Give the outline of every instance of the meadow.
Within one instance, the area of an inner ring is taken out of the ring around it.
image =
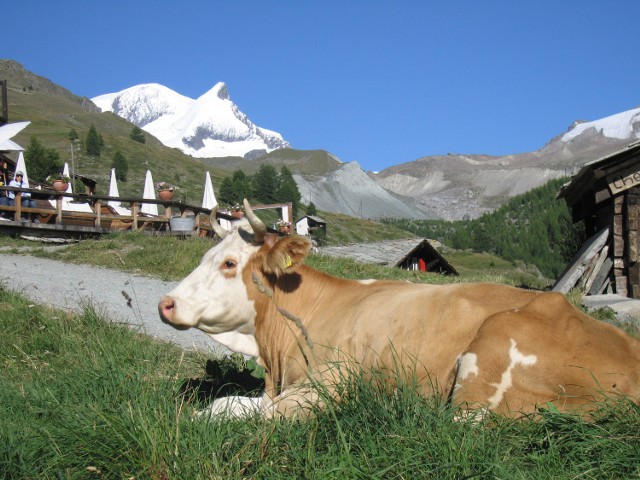
[[[0,346],[0,479],[113,479],[367,478],[401,479],[416,478],[502,478],[509,479],[640,478],[640,407],[627,401],[603,406],[590,422],[548,407],[533,418],[513,420],[490,416],[478,422],[454,420],[454,412],[437,401],[420,397],[410,383],[405,383],[392,395],[383,393],[359,376],[341,385],[344,402],[333,404],[309,421],[223,420],[201,421],[191,417],[219,390],[231,391],[234,375],[253,379],[254,388],[260,385],[260,370],[240,356],[217,359],[149,339],[113,322],[89,304],[80,315],[50,309],[0,287],[3,332]],[[137,236],[113,236],[96,242],[83,242],[57,251],[37,247],[30,252],[64,260],[100,264],[165,278],[180,278],[194,267],[211,243],[197,239],[185,241]],[[314,256],[308,262],[332,274],[355,278],[380,277],[444,283],[452,279],[432,275],[404,272]],[[485,273],[490,280],[520,283],[521,277],[511,277],[506,268]],[[3,238],[0,243],[17,252],[28,244]],[[480,280],[484,269],[479,267],[456,281]],[[501,265],[489,260],[485,267],[497,269]]]

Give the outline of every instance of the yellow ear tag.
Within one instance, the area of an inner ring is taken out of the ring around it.
[[[285,268],[288,268],[293,265],[291,257],[287,254],[286,254],[285,258],[286,258],[285,262],[286,264]]]

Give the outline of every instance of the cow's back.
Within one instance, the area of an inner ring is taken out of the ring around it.
[[[426,394],[434,391],[447,396],[452,386],[457,359],[471,342],[485,319],[495,313],[525,305],[541,293],[502,285],[478,284],[426,285],[381,281],[365,285],[348,282],[340,284],[337,291],[316,291],[309,297],[311,304],[317,304],[319,295],[327,295],[321,308],[316,309],[307,304],[295,311],[295,305],[283,306],[286,310],[301,318],[306,328],[308,338],[314,345],[313,351],[308,351],[303,355],[298,342],[291,342],[286,351],[287,360],[282,373],[284,386],[305,381],[308,372],[306,364],[309,360],[317,364],[348,360],[364,370],[381,369],[393,373],[401,367],[415,374]],[[326,372],[324,367],[315,371]]]

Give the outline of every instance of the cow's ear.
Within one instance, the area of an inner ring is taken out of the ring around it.
[[[263,268],[266,273],[274,274],[278,275],[292,271],[295,267],[303,262],[311,247],[311,242],[303,236],[292,236],[285,237],[277,241],[266,253],[263,258]]]

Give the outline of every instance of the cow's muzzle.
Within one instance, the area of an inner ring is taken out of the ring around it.
[[[158,308],[161,320],[165,323],[170,325],[175,328],[181,330],[185,330],[190,328],[190,326],[181,324],[177,318],[176,313],[176,302],[172,297],[168,296],[164,296],[158,304]]]

